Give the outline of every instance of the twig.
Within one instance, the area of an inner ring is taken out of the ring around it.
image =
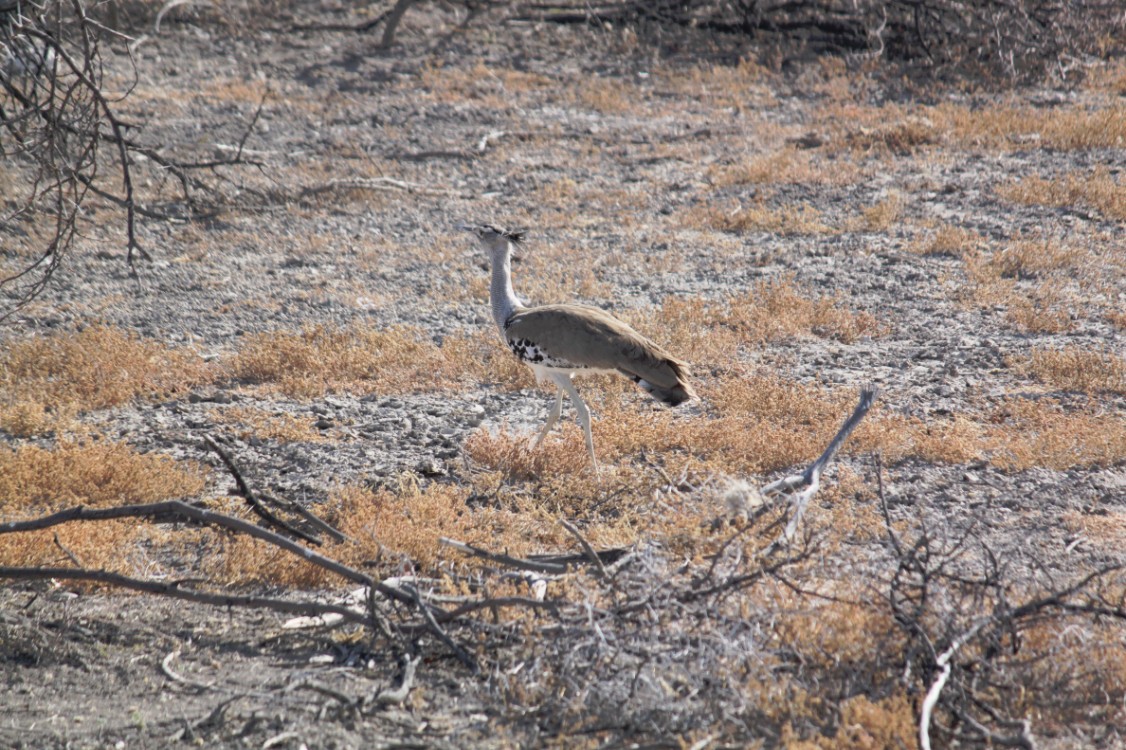
[[[206,445],[218,455],[235,480],[238,492],[258,515],[269,523],[312,544],[319,546],[323,544],[321,539],[295,527],[269,510],[250,487],[231,457],[217,442],[211,435],[206,434],[202,436]]]
[[[597,566],[600,577],[604,580],[608,580],[609,576],[605,567],[600,557],[578,529],[566,519],[560,519],[561,525],[576,538],[583,550],[589,560]]]
[[[179,656],[180,652],[178,649],[169,653],[161,662],[161,671],[172,681],[192,687],[201,690],[209,690],[214,686],[215,682],[206,683],[202,683],[192,680],[186,678],[176,672],[171,667],[171,663]]]
[[[297,502],[279,499],[269,493],[261,492],[257,496],[263,500],[266,500],[279,507],[283,507],[291,512],[298,514],[307,521],[323,531],[337,542],[355,542],[356,540],[340,531],[307,509]]]
[[[430,195],[455,195],[453,191],[430,187],[386,177],[376,177],[374,178],[353,178],[335,179],[322,184],[302,188],[298,194],[298,199],[338,190],[364,189],[369,190],[399,190],[411,193]]]
[[[376,693],[370,698],[370,702],[380,705],[396,705],[404,702],[413,686],[417,666],[420,660],[418,656],[412,656],[404,653],[401,658],[401,671],[398,685],[394,688],[386,688]]]
[[[68,557],[73,564],[79,568],[85,567],[84,566],[74,553],[63,544],[59,538],[57,532],[53,536],[54,544]]]
[[[81,506],[60,511],[48,516],[22,521],[17,521],[0,524],[0,534],[41,529],[76,520],[104,520],[127,517],[157,517],[173,514],[182,516],[201,523],[230,529],[275,545],[317,566],[330,571],[348,580],[374,588],[384,596],[406,604],[414,604],[414,599],[403,592],[376,581],[364,573],[318,553],[288,538],[245,520],[201,508],[179,501],[165,501],[151,504],[119,506],[92,509]]]
[[[468,602],[450,611],[439,614],[435,618],[442,623],[452,621],[472,612],[484,609],[494,609],[504,607],[524,607],[534,609],[556,609],[557,605],[553,602],[546,602],[541,600],[522,597],[499,597]]]
[[[310,678],[303,678],[291,683],[284,688],[283,692],[292,692],[301,689],[309,689],[322,694],[333,698],[348,708],[357,708],[361,701],[326,685]]]
[[[474,675],[479,674],[479,667],[475,659],[444,632],[435,619],[429,608],[423,601],[417,588],[409,585],[405,589],[413,598],[414,602],[429,626],[431,631],[441,640]]]
[[[263,609],[295,614],[313,615],[336,614],[349,621],[364,625],[371,624],[366,616],[345,607],[311,602],[302,602],[271,598],[212,593],[180,588],[178,584],[137,579],[106,571],[66,568],[20,567],[0,566],[0,579],[25,580],[38,580],[61,579],[90,581],[109,584],[123,588],[184,600],[224,607],[241,607]]]
[[[885,525],[885,529],[897,559],[902,559],[903,555],[902,548],[899,540],[892,525],[883,478],[883,474],[882,457],[880,453],[876,453],[877,489]]]
[[[566,573],[567,569],[566,565],[548,562],[541,562],[509,556],[504,554],[490,552],[450,538],[440,537],[438,542],[445,546],[452,547],[467,554],[511,567],[544,574],[555,575]]]
[[[806,487],[790,501],[791,517],[784,530],[781,538],[772,547],[792,539],[807,507],[809,501],[818,490],[821,473],[832,459],[837,451],[869,411],[878,393],[878,389],[873,384],[861,388],[859,401],[853,412],[839,430],[821,456],[810,465],[802,474],[789,476],[765,486],[760,490],[764,497],[769,497],[802,487]]]
[[[939,669],[939,674],[928,690],[922,705],[919,722],[919,730],[920,746],[922,750],[931,750],[930,735],[930,725],[934,708],[946,683],[949,679],[952,667],[950,661],[959,649],[994,619],[990,616],[979,620],[969,629],[953,641],[947,649],[936,658],[935,664]]]

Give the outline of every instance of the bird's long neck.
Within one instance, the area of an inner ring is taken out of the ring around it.
[[[515,296],[511,279],[511,248],[507,247],[503,253],[499,253],[493,257],[490,296],[492,313],[499,330],[503,333],[506,323],[517,310],[523,306],[520,300]]]

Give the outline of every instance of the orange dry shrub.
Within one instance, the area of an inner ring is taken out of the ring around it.
[[[1065,390],[1080,391],[1091,393],[1102,392],[1120,394],[1126,394],[1126,359],[1107,350],[1093,350],[1075,346],[1068,346],[1061,350],[1036,348],[1027,360],[1014,363],[1018,369],[1049,385]]]
[[[1090,174],[1068,173],[1057,178],[1047,179],[1033,175],[998,186],[997,191],[1001,197],[1012,202],[1028,205],[1042,205],[1058,207],[1087,207],[1096,210],[1109,220],[1126,221],[1126,187],[1113,177],[1106,167],[1099,167]]]
[[[718,321],[734,329],[742,340],[765,343],[808,332],[823,337],[833,337],[848,344],[865,335],[874,336],[883,333],[885,329],[872,315],[863,312],[857,313],[850,312],[841,297],[822,297],[811,299],[801,294],[792,278],[757,282],[747,292],[728,297],[728,313]]]
[[[65,427],[77,413],[120,405],[136,398],[149,397],[160,398],[217,378],[218,370],[206,364],[196,353],[186,349],[177,349],[112,327],[96,325],[81,330],[15,341],[0,355],[0,428],[22,437]]]
[[[1106,467],[1126,459],[1126,418],[1119,413],[1091,410],[1068,413],[1055,399],[1042,398],[1038,400],[1013,399],[1000,407],[990,417],[991,425],[985,440],[993,464],[1005,470],[1020,471],[1035,467],[1065,470],[1076,467]]]
[[[196,496],[206,485],[201,467],[185,465],[166,456],[139,453],[121,443],[98,443],[84,444],[64,442],[49,450],[29,445],[14,449],[0,448],[0,516],[7,520],[29,518],[80,505],[98,507],[145,503]],[[85,567],[122,570],[133,554],[141,554],[135,545],[150,534],[148,525],[129,519],[109,521],[75,522],[34,532],[0,534],[0,565],[72,567],[71,554]]]
[[[947,224],[942,224],[937,227],[932,235],[925,240],[912,242],[907,248],[908,251],[926,255],[947,255],[955,257],[966,257],[979,252],[987,245],[986,239],[981,235],[973,231],[958,226]]]
[[[273,384],[285,395],[296,398],[312,398],[333,390],[346,388],[367,393],[398,393],[439,388],[446,384],[444,360],[439,349],[421,330],[408,327],[395,327],[384,330],[360,326],[335,330],[321,324],[297,332],[277,331],[244,337],[231,365],[234,376],[251,382]]]
[[[472,487],[433,483],[423,488],[408,474],[396,489],[341,488],[319,512],[352,540],[341,543],[327,543],[317,551],[354,567],[361,567],[378,577],[410,568],[427,575],[442,575],[441,563],[451,560],[470,565],[474,562],[460,553],[440,546],[439,538],[445,536],[518,555],[528,552],[548,535],[558,533],[552,520],[534,504],[509,509],[491,506],[473,507],[469,502]],[[316,588],[349,585],[348,581],[271,545],[241,536],[222,539],[223,554],[211,557],[211,574],[219,581],[238,586],[262,584]]]
[[[499,338],[491,324],[486,329],[457,333],[446,337],[440,348],[450,376],[456,382],[484,382],[499,386],[507,390],[535,388],[536,383],[531,369],[517,359]]]
[[[194,465],[186,465],[167,456],[152,454],[139,454],[126,444],[110,442],[80,443],[63,441],[51,450],[28,444],[14,449],[0,447],[0,510],[7,515],[27,515],[81,505],[99,507],[155,502],[160,500],[195,496],[204,490],[205,481],[202,469]]]
[[[981,424],[962,415],[955,415],[952,419],[919,425],[913,432],[912,438],[913,442],[912,454],[924,460],[932,462],[957,464],[980,460],[984,446],[984,429]]]
[[[852,311],[842,298],[810,296],[790,277],[754,282],[746,291],[713,301],[696,298],[669,298],[657,311],[634,315],[638,324],[656,318],[655,326],[661,330],[661,343],[677,355],[699,366],[725,365],[740,346],[752,346],[810,334],[849,343],[865,336],[881,336],[888,329],[869,313]]]

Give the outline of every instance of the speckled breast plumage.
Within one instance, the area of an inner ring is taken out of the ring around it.
[[[586,365],[576,364],[566,360],[555,357],[531,340],[523,338],[516,339],[506,338],[509,347],[516,356],[523,362],[530,365],[537,365],[549,368],[572,370],[589,369]]]

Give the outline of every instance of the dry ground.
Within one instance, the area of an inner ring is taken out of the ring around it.
[[[1083,82],[1000,93],[899,80],[877,62],[828,58],[794,64],[721,37],[642,38],[629,29],[471,21],[428,7],[409,12],[393,51],[358,33],[289,29],[285,18],[245,32],[236,16],[173,15],[136,50],[138,85],[118,106],[149,143],[199,157],[228,153],[260,103],[263,112],[245,148],[262,165],[227,170],[216,216],[179,223],[144,222],[141,240],[155,259],[128,272],[117,210],[91,203],[80,245],[45,294],[0,330],[0,521],[80,504],[99,506],[177,498],[242,513],[228,474],[201,441],[216,435],[259,489],[308,504],[358,540],[333,553],[380,576],[421,575],[446,596],[527,594],[529,590],[436,543],[444,535],[517,555],[578,550],[559,519],[572,521],[594,547],[633,550],[616,597],[650,590],[651,618],[601,632],[582,618],[555,624],[530,611],[493,614],[459,632],[484,668],[474,677],[439,643],[422,637],[418,685],[403,707],[357,710],[344,703],[390,684],[398,668],[385,646],[346,629],[286,631],[282,615],[183,604],[56,581],[0,589],[0,742],[15,747],[329,747],[604,746],[635,741],[681,746],[912,747],[925,678],[902,660],[877,665],[871,651],[904,647],[894,616],[878,610],[897,571],[877,491],[876,454],[882,462],[889,524],[907,540],[927,535],[952,564],[985,576],[992,557],[1015,601],[1123,559],[1126,542],[1126,66],[1093,64]],[[515,272],[518,295],[540,303],[574,299],[609,307],[694,364],[701,404],[663,412],[621,382],[587,382],[605,477],[593,479],[573,419],[535,455],[523,449],[550,401],[504,353],[490,328],[484,255],[453,226],[464,219],[529,227]],[[340,581],[245,541],[181,524],[106,523],[0,537],[2,565],[86,565],[153,579],[208,579],[226,590],[318,597],[342,591]],[[1112,619],[1031,625],[1011,669],[1028,682],[986,690],[1045,747],[1122,747],[1125,630]],[[656,596],[719,558],[736,570],[763,547],[724,544],[737,524],[722,489],[727,476],[764,481],[800,467],[816,455],[867,382],[881,386],[880,405],[846,449],[808,515],[810,554],[787,573],[689,612]],[[549,583],[548,599],[605,611],[595,572],[576,570]],[[15,270],[35,247],[32,227],[2,231],[1,267]],[[175,202],[175,187],[141,163],[142,187],[153,206]],[[303,21],[358,21],[327,6],[304,9]],[[1126,590],[1120,571],[1099,581],[1108,602]],[[967,617],[999,600],[959,601],[949,607]],[[131,70],[121,55],[111,69],[123,89]],[[975,744],[964,726],[940,742]],[[0,182],[18,183],[16,167],[0,164]]]

